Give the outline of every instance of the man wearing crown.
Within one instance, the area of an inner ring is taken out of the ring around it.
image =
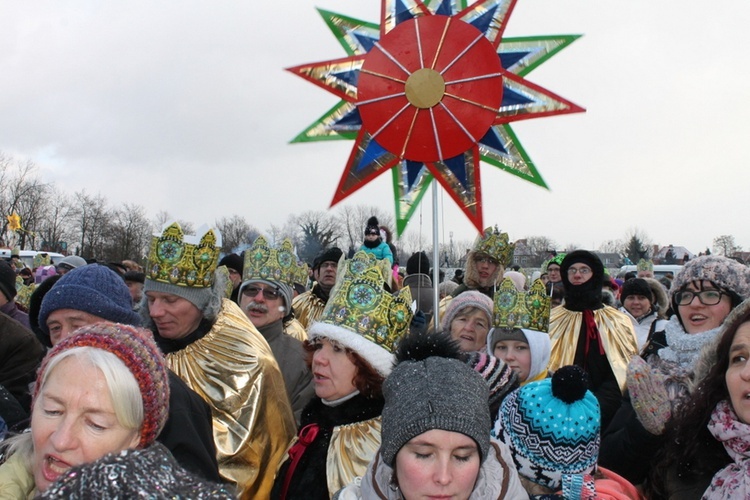
[[[238,298],[240,306],[250,320],[267,341],[279,365],[284,381],[296,422],[299,423],[301,412],[305,406],[315,394],[311,371],[306,363],[307,354],[300,340],[288,334],[284,320],[291,310],[293,286],[296,277],[300,275],[300,268],[290,240],[284,240],[278,249],[270,248],[265,238],[261,235],[245,253],[242,277]]]
[[[295,316],[306,330],[321,317],[331,291],[336,282],[338,264],[343,252],[336,246],[325,250],[314,259],[313,266],[313,276],[315,283],[311,290],[301,294],[294,298],[292,304]]]
[[[602,423],[601,428],[605,429],[621,404],[622,392],[625,388],[626,369],[631,357],[637,353],[637,340],[631,321],[625,314],[602,303],[602,288],[604,280],[604,267],[600,259],[593,253],[583,250],[577,250],[566,255],[561,264],[561,273],[564,289],[564,305],[551,309],[550,326],[551,354],[549,368],[552,372],[563,366],[574,364],[584,369],[589,375],[590,389],[600,403]]]
[[[295,431],[294,419],[284,388],[284,381],[268,344],[235,302],[226,299],[226,277],[216,272],[221,241],[218,231],[204,227],[199,229],[196,236],[184,234],[177,222],[166,226],[162,233],[154,236],[151,243],[144,290],[147,300],[141,311],[145,324],[151,327],[171,369],[211,406],[219,470],[223,477],[237,486],[240,498],[268,498],[275,471]]]
[[[642,258],[638,261],[636,268],[637,268],[637,278],[654,278],[654,265],[653,261]]]

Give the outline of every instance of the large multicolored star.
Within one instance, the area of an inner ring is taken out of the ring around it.
[[[342,100],[292,141],[299,142],[354,138],[355,144],[332,201],[335,205],[387,170],[392,170],[398,234],[402,233],[433,178],[442,185],[479,231],[483,230],[482,197],[479,162],[483,161],[545,188],[545,184],[509,125],[513,121],[585,111],[580,107],[525,79],[527,74],[578,38],[574,35],[503,38],[503,32],[517,0],[479,0],[467,6],[465,0],[382,0],[380,26],[320,9],[321,15],[347,53],[348,57],[293,67],[288,70],[335,94]]]

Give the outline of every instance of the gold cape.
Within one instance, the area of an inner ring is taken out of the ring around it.
[[[609,306],[593,311],[595,320],[607,358],[620,387],[621,391],[625,389],[627,366],[632,356],[637,354],[637,341],[631,320],[624,314]],[[565,309],[563,305],[551,309],[550,320],[551,357],[548,367],[553,372],[563,366],[573,364],[580,331],[583,319],[583,313]]]
[[[223,477],[237,485],[240,499],[263,499],[269,497],[276,469],[295,433],[295,423],[286,392],[284,381],[268,344],[238,306],[224,298],[220,313],[208,334],[179,351],[167,355],[168,366],[210,405],[213,419],[213,430],[220,472]]]
[[[309,339],[306,331],[302,324],[295,318],[293,318],[284,324],[284,333],[303,342]]]
[[[331,498],[338,491],[354,481],[355,479],[364,475],[370,462],[375,456],[381,445],[381,416],[362,421],[334,427],[328,449],[326,461],[327,485]],[[296,437],[289,447],[290,448],[297,442]],[[284,455],[282,462],[286,461],[289,455]]]
[[[321,317],[326,304],[310,290],[299,295],[293,299],[292,304],[296,318],[305,330],[309,329],[313,322],[318,320]]]

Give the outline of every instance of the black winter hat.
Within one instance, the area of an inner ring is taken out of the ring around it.
[[[243,260],[240,256],[235,253],[233,253],[225,256],[221,259],[218,265],[220,266],[224,266],[235,271],[241,275],[243,271]]]
[[[340,259],[343,254],[343,251],[337,247],[332,247],[325,250],[321,253],[314,259],[312,269],[317,270],[325,262],[329,262],[329,261],[338,263]]]
[[[12,300],[16,295],[16,274],[6,261],[0,261],[0,289],[8,301]]]
[[[378,219],[374,215],[368,219],[366,227],[364,233],[365,235],[372,234],[380,235],[380,231]]]
[[[420,273],[423,274],[429,274],[430,268],[430,263],[429,259],[427,255],[424,251],[413,253],[407,261],[406,270],[407,275],[411,275]]]
[[[649,285],[643,278],[634,278],[629,280],[628,280],[622,285],[620,299],[624,303],[626,297],[632,295],[640,295],[648,298],[652,305],[654,302],[653,294]]]
[[[604,268],[600,259],[594,254],[586,250],[576,250],[567,254],[560,265],[561,277],[566,289],[571,286],[568,276],[568,270],[573,264],[580,263],[588,265],[592,271],[592,278],[588,281],[602,288],[604,281]]]

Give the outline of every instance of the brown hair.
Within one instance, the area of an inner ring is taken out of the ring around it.
[[[361,356],[358,353],[347,347],[341,345],[345,350],[347,356],[357,369],[352,383],[362,395],[369,399],[379,398],[382,397],[382,386],[385,378],[379,373]],[[317,349],[318,340],[325,339],[334,344],[339,344],[334,340],[324,337],[317,337],[316,339],[310,340],[306,340],[303,344],[304,348],[307,353],[306,362],[307,366],[312,370],[312,361],[314,353]]]

